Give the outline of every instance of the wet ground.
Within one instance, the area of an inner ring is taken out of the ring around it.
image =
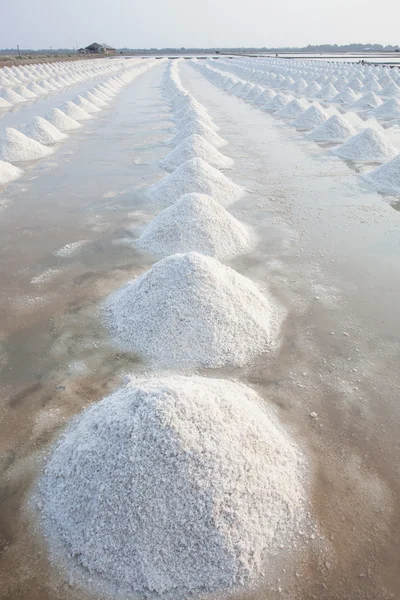
[[[215,376],[234,376],[255,387],[263,397],[277,406],[281,417],[310,458],[311,505],[319,531],[318,540],[303,539],[293,564],[260,591],[259,599],[384,600],[400,598],[400,526],[398,365],[400,356],[400,321],[398,314],[400,276],[400,198],[379,195],[359,180],[356,170],[272,116],[218,90],[184,60],[180,68],[183,85],[206,107],[228,144],[220,150],[236,160],[229,177],[249,190],[245,198],[229,208],[236,217],[253,226],[260,239],[255,251],[230,263],[237,271],[268,287],[288,310],[278,353],[263,357],[246,369],[225,372],[219,369]],[[153,205],[145,196],[146,187],[164,175],[155,162],[169,151],[164,144],[174,133],[160,89],[164,64],[160,64],[123,89],[106,110],[75,133],[48,159],[27,168],[25,176],[0,193],[0,354],[2,398],[0,408],[0,598],[12,600],[76,600],[86,596],[50,564],[28,502],[45,451],[70,416],[117,387],[126,373],[149,372],[143,358],[115,349],[99,319],[99,303],[111,291],[149,267],[156,259],[135,250],[134,241],[142,227],[164,207]],[[0,126],[17,126],[44,108],[30,105],[0,119]],[[57,107],[61,102],[59,96],[41,101]]]

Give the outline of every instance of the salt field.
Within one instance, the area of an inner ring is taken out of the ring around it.
[[[239,56],[229,59],[106,58],[0,69],[0,368],[2,396],[0,422],[0,598],[16,600],[242,599],[247,600],[391,600],[399,598],[400,520],[398,362],[400,354],[398,307],[400,276],[400,71],[379,66],[343,62]]]

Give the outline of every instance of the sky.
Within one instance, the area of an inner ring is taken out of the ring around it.
[[[22,48],[75,48],[85,46],[94,41],[106,43],[115,47],[148,48],[175,47],[255,47],[304,46],[308,44],[330,43],[343,44],[351,42],[391,44],[400,44],[400,0],[381,0],[374,2],[363,0],[201,0],[197,2],[182,0],[21,0],[16,2],[0,0],[0,48],[16,48],[17,44]]]

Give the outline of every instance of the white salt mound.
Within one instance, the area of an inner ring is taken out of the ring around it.
[[[203,160],[213,167],[220,169],[228,169],[232,167],[234,163],[232,159],[224,155],[202,137],[195,133],[184,140],[161,160],[160,159],[159,164],[164,170],[173,171],[184,162],[193,158],[199,158]]]
[[[13,89],[11,89],[6,88],[2,94],[3,99],[12,105],[24,102],[28,101],[27,100],[12,90]]]
[[[28,136],[44,145],[59,142],[67,138],[67,135],[60,131],[45,119],[36,115],[29,121],[25,127],[25,134]]]
[[[277,338],[281,315],[274,302],[262,294],[254,283],[214,259],[195,252],[185,254],[175,254],[156,263],[148,272],[111,295],[104,304],[104,312],[107,322],[119,345],[128,350],[136,352],[163,365],[178,364],[216,368],[224,365],[241,366],[252,360],[255,356],[268,350]]]
[[[344,159],[356,161],[375,162],[382,162],[392,158],[399,152],[384,134],[372,128],[368,128],[354,136],[344,144],[332,150],[333,153]]]
[[[295,121],[293,121],[293,125],[298,129],[303,130],[313,129],[314,128],[326,121],[328,117],[327,113],[323,110],[319,104],[313,104],[305,111],[299,115]]]
[[[276,114],[277,116],[285,118],[294,118],[309,108],[310,104],[304,99],[294,99],[279,110]]]
[[[363,178],[369,183],[381,191],[399,194],[400,192],[400,154],[385,164],[380,166],[368,173],[363,175]]]
[[[82,125],[73,119],[68,116],[58,108],[52,108],[46,115],[46,120],[47,120],[58,129],[61,131],[67,131],[76,129],[82,127]]]
[[[188,126],[180,130],[167,144],[174,147],[180,144],[183,140],[192,135],[196,134],[201,136],[210,144],[217,148],[222,147],[228,143],[216,133],[216,132],[200,119],[196,119],[198,120],[191,121]]]
[[[21,169],[7,162],[0,160],[0,187],[4,186],[12,181],[13,181],[20,177],[24,173]]]
[[[223,174],[219,171],[200,158],[194,158],[183,163],[172,173],[163,178],[161,181],[151,186],[148,191],[148,195],[153,199],[164,204],[172,204],[183,195],[192,192],[209,195],[222,204],[226,206],[241,198],[245,192],[243,188],[235,184]]]
[[[0,109],[5,109],[11,107],[11,103],[6,100],[2,97],[0,97]]]
[[[111,595],[117,591],[120,597],[183,598],[257,587],[265,572],[272,586],[277,579],[271,561],[274,555],[279,565],[285,564],[297,541],[296,534],[306,524],[307,486],[307,463],[300,450],[283,428],[272,411],[251,388],[227,380],[180,376],[131,381],[128,385],[85,410],[73,420],[54,447],[39,485],[42,523],[51,548],[60,556],[69,555],[68,567],[74,580],[77,573],[83,585],[94,591],[96,584]]]
[[[19,162],[35,160],[46,156],[52,153],[53,150],[28,137],[14,128],[6,128],[4,132],[0,136],[0,159],[9,162]]]
[[[89,120],[89,119],[93,118],[87,111],[70,101],[66,101],[61,107],[61,110],[68,116],[77,121]]]
[[[354,135],[357,133],[356,129],[342,117],[337,115],[334,115],[328,119],[321,125],[312,130],[307,136],[315,141],[326,142],[341,142]]]
[[[228,259],[250,250],[255,243],[255,239],[248,229],[231,215],[217,202],[209,196],[195,193],[191,193],[183,196],[174,204],[163,211],[148,225],[137,241],[137,246],[152,253],[164,256],[194,251],[211,256],[220,260]]]
[[[75,99],[74,103],[84,109],[87,113],[91,114],[92,113],[101,112],[101,109],[81,96],[80,95]]]

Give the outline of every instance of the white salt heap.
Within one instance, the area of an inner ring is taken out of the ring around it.
[[[193,251],[212,256],[220,260],[228,259],[250,250],[255,243],[255,239],[248,229],[231,215],[217,202],[207,195],[192,193],[183,196],[174,204],[163,211],[148,225],[137,241],[137,246],[150,252],[165,256]]]
[[[92,113],[101,112],[101,108],[98,107],[84,98],[82,96],[78,95],[74,102],[76,105],[84,109],[87,113],[92,114]]]
[[[36,115],[26,124],[24,131],[27,136],[43,144],[51,144],[62,141],[68,136],[60,131],[45,119]]]
[[[320,125],[327,120],[327,114],[320,105],[316,103],[310,106],[307,110],[300,114],[297,118],[292,124],[298,129],[303,130],[312,129]]]
[[[400,117],[400,102],[397,98],[393,98],[388,100],[373,110],[371,114],[377,118],[386,119],[394,119]]]
[[[190,136],[196,134],[202,136],[208,143],[213,145],[214,147],[218,148],[227,144],[227,142],[219,136],[216,132],[200,119],[198,119],[190,122],[187,127],[181,129],[167,144],[174,147],[181,143],[185,139]]]
[[[227,380],[180,376],[131,381],[128,385],[85,410],[73,420],[52,450],[39,485],[42,524],[51,548],[61,557],[68,554],[67,570],[91,590],[102,589],[108,596],[153,598],[161,596],[180,599],[257,587],[265,573],[269,585],[275,585],[278,568],[285,564],[297,542],[296,533],[306,525],[307,487],[307,463],[299,448],[282,427],[272,409],[250,388]]]
[[[342,142],[351,136],[355,135],[357,132],[355,128],[341,116],[334,115],[323,123],[311,131],[307,136],[315,141],[326,142]]]
[[[203,160],[213,167],[220,169],[228,169],[233,166],[234,161],[220,152],[202,137],[196,134],[194,134],[185,139],[162,159],[158,163],[164,170],[173,171],[184,162],[193,158],[198,158]]]
[[[24,173],[21,169],[7,162],[0,160],[0,187],[1,187],[20,177]]]
[[[52,153],[53,150],[28,137],[14,128],[6,128],[4,132],[0,134],[0,159],[11,163],[35,160],[46,156]]]
[[[0,109],[6,109],[10,107],[11,107],[11,103],[6,100],[2,97],[0,97]]]
[[[294,118],[309,108],[310,104],[304,99],[294,99],[283,107],[276,113],[278,117],[289,118]]]
[[[57,108],[52,108],[46,115],[46,120],[47,120],[58,129],[61,131],[68,131],[76,129],[82,127],[82,125],[73,119]]]
[[[111,295],[104,304],[104,312],[107,322],[119,345],[125,349],[136,352],[163,365],[179,364],[215,368],[225,365],[238,366],[246,364],[259,354],[268,350],[275,342],[282,316],[275,304],[268,296],[264,296],[254,283],[214,259],[195,252],[185,254],[175,254],[156,263],[148,272]]]
[[[27,99],[21,96],[12,90],[13,89],[11,89],[6,88],[2,94],[3,99],[5,100],[12,105],[20,103],[28,101],[27,100]]]
[[[172,204],[183,195],[192,192],[206,194],[212,197],[225,206],[232,203],[242,197],[246,191],[243,188],[235,184],[223,174],[200,158],[194,158],[183,163],[172,173],[163,178],[161,181],[151,186],[148,191],[149,196],[156,201],[166,204]]]
[[[356,161],[375,162],[382,162],[392,158],[399,152],[384,134],[372,128],[368,128],[349,139],[346,143],[332,150],[333,153],[344,159]]]
[[[93,118],[87,111],[70,101],[66,101],[61,107],[61,110],[68,116],[77,121],[89,120],[89,119]]]
[[[399,194],[400,192],[400,154],[393,159],[385,164],[380,166],[368,173],[363,175],[363,178],[375,187],[381,191]]]

